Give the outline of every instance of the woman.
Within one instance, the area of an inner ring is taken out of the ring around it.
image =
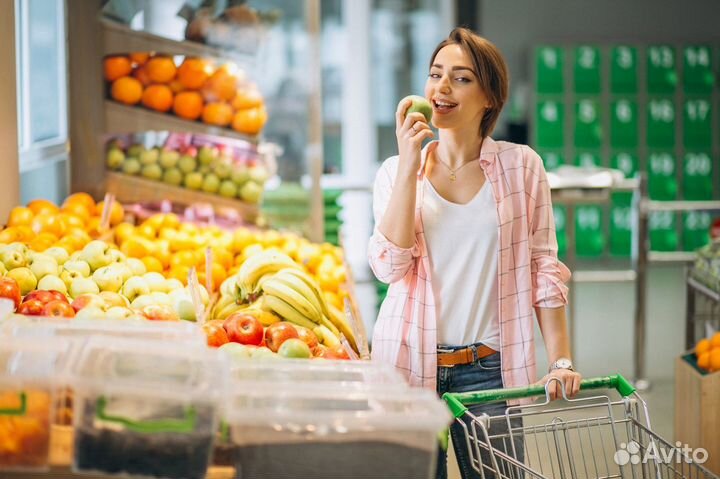
[[[533,308],[537,317],[551,365],[541,384],[555,378],[563,382],[568,398],[578,393],[581,376],[572,369],[565,313],[570,271],[557,259],[557,244],[548,183],[541,159],[529,146],[494,141],[490,136],[508,96],[508,75],[505,61],[495,45],[464,28],[457,28],[435,48],[424,93],[433,108],[432,122],[438,130],[438,139],[422,148],[422,142],[435,136],[421,113],[406,113],[412,101],[401,102],[396,113],[396,132],[399,154],[384,161],[374,184],[374,213],[376,226],[369,245],[369,262],[378,280],[391,284],[373,332],[373,359],[389,363],[405,374],[411,385],[435,388],[438,393],[525,386],[536,381]],[[463,478],[480,477],[472,469],[461,426],[453,425],[451,435]],[[474,413],[503,414],[506,403],[470,408]],[[438,477],[446,476],[446,456],[442,453],[438,465]],[[561,397],[560,381],[554,381],[550,388],[551,397]]]

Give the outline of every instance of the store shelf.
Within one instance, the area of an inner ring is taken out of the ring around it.
[[[148,201],[155,202],[166,200],[183,204],[203,203],[211,204],[215,207],[223,207],[233,209],[239,212],[243,219],[249,222],[255,222],[259,213],[259,207],[241,201],[199,191],[191,190],[144,178],[112,172],[106,172],[106,190],[115,195],[117,200],[123,203],[131,203]]]
[[[650,251],[647,256],[648,260],[651,262],[672,262],[687,263],[695,261],[696,257],[697,256],[695,252],[686,252],[680,251],[666,252]]]
[[[184,40],[176,40],[143,31],[134,30],[125,25],[103,18],[100,22],[103,30],[104,48],[104,54],[126,54],[130,52],[159,52],[168,54],[201,57],[226,58],[241,62],[254,62],[254,55],[247,52],[241,52],[233,50],[216,48],[195,42]]]
[[[125,133],[145,131],[169,131],[200,134],[205,134],[239,139],[256,145],[260,139],[256,136],[251,136],[238,133],[231,129],[212,126],[199,122],[185,120],[170,114],[156,112],[137,106],[127,106],[111,100],[105,100],[105,124],[106,130],[118,133]]]

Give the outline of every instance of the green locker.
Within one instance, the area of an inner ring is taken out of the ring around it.
[[[708,149],[712,148],[712,122],[711,101],[711,97],[686,99],[683,106],[684,118],[683,135],[684,147],[691,149]]]
[[[650,46],[647,50],[647,88],[649,93],[654,94],[666,94],[675,92],[678,81],[675,58],[675,51],[673,47],[666,45],[658,45],[656,46]]]
[[[601,153],[598,151],[581,151],[576,153],[574,160],[574,164],[577,166],[586,167],[599,167],[603,166],[603,163]]]
[[[622,45],[613,48],[611,55],[610,91],[615,94],[631,94],[637,92],[637,49],[633,47]]]
[[[678,237],[676,229],[676,217],[674,212],[668,211],[655,211],[650,213],[649,220],[649,232],[651,247],[651,251],[677,251],[678,247]]]
[[[648,190],[650,198],[654,200],[675,200],[677,195],[676,161],[673,152],[650,152],[647,163],[648,179]]]
[[[650,148],[673,148],[675,145],[675,107],[671,98],[654,98],[649,101],[647,105],[647,143]]]
[[[611,158],[611,168],[617,169],[623,172],[626,178],[630,178],[634,177],[639,168],[639,162],[637,153],[629,151],[620,151],[613,154]]]
[[[575,47],[574,54],[574,92],[580,94],[599,94],[601,91],[601,56],[599,48],[587,45]]]
[[[712,56],[711,47],[706,45],[699,45],[697,46],[688,46],[683,49],[684,67],[684,92],[691,94],[711,94],[715,82],[715,77],[713,73]]]
[[[567,253],[567,240],[566,223],[567,213],[565,205],[553,205],[553,212],[555,224],[557,243],[558,241],[558,256],[565,257]]]
[[[712,221],[712,217],[710,213],[706,211],[690,211],[683,214],[683,251],[693,251],[709,243],[710,241],[710,229]]]
[[[574,141],[574,145],[579,148],[600,148],[603,136],[601,122],[601,111],[598,100],[594,99],[582,99],[575,103]]]
[[[546,171],[552,171],[560,166],[565,164],[564,156],[562,151],[547,150],[539,150],[538,153],[542,159]]]
[[[553,100],[542,100],[537,103],[536,114],[536,121],[537,147],[550,149],[555,148],[563,148],[564,144],[564,106],[561,102]]]
[[[560,47],[546,46],[542,46],[535,49],[536,65],[536,89],[538,94],[559,94],[564,91],[563,72],[564,56],[564,52]]]
[[[610,134],[611,138],[610,143],[613,148],[636,148],[638,145],[638,108],[636,100],[623,98],[613,101],[611,105],[611,111]]]
[[[626,192],[619,192],[612,195],[610,215],[610,239],[609,246],[610,254],[614,256],[629,257],[631,252],[632,230],[632,212],[631,207],[632,193]]]
[[[683,196],[685,200],[712,200],[713,196],[713,168],[711,156],[710,152],[687,152],[684,157],[683,162]]]
[[[580,257],[590,257],[595,258],[603,254],[605,246],[605,239],[603,229],[603,216],[602,207],[597,205],[578,205],[575,210],[576,246],[576,254]]]

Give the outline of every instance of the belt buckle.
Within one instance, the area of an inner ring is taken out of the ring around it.
[[[472,352],[473,361],[472,362],[473,364],[477,363],[479,359],[478,354],[477,345],[474,344],[470,346],[470,348]]]

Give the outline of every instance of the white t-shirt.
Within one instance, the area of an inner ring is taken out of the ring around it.
[[[426,177],[423,182],[424,192],[422,210],[422,218],[430,265],[432,285],[438,315],[437,344],[457,346],[481,342],[496,350],[500,349],[497,272],[498,224],[496,204],[492,192],[492,187],[487,180],[472,200],[465,204],[452,203],[441,196]]]

